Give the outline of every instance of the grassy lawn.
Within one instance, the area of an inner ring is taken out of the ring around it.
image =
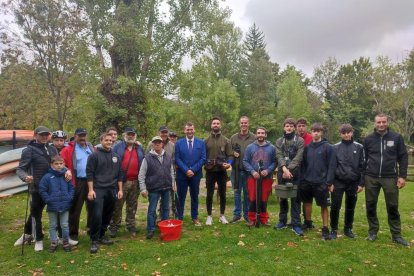
[[[140,197],[139,201],[138,224],[140,231],[134,238],[123,229],[115,240],[115,245],[108,247],[102,245],[97,255],[89,255],[89,239],[83,231],[78,245],[71,253],[65,253],[61,247],[54,255],[47,252],[49,241],[45,240],[45,252],[34,252],[33,246],[25,246],[25,254],[21,257],[21,247],[13,247],[15,240],[21,235],[25,210],[26,195],[22,194],[0,201],[0,275],[26,275],[30,274],[45,275],[112,275],[116,274],[123,275],[239,275],[255,274],[274,275],[278,274],[329,275],[338,275],[354,273],[358,275],[412,275],[414,268],[414,261],[412,249],[391,244],[386,217],[385,202],[381,193],[378,210],[381,228],[377,242],[369,242],[364,240],[367,233],[367,226],[364,203],[364,195],[361,194],[358,201],[354,229],[357,237],[354,241],[342,236],[334,241],[321,241],[318,229],[321,225],[320,212],[315,205],[313,218],[317,229],[305,233],[306,237],[298,237],[288,229],[277,231],[272,228],[258,228],[248,229],[243,222],[229,225],[221,225],[218,221],[218,204],[215,196],[213,226],[193,227],[187,211],[181,240],[167,243],[161,241],[155,237],[151,240],[145,240],[146,210],[148,202]],[[410,182],[400,195],[400,210],[404,237],[409,241],[414,241],[414,231],[413,227],[414,213],[412,202],[414,195],[414,185]],[[271,224],[276,224],[279,209],[275,196],[272,195],[268,206]],[[201,190],[200,219],[205,223],[205,190]],[[227,217],[231,218],[233,200],[231,188],[228,192]],[[47,214],[44,213],[44,229],[47,234]],[[341,216],[339,230],[343,227],[343,217]],[[85,225],[84,211],[81,227]]]

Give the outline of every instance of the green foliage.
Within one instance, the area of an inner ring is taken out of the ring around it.
[[[249,28],[244,41],[245,50],[249,58],[256,50],[260,49],[264,49],[266,48],[265,37],[263,32],[257,27],[255,23]]]

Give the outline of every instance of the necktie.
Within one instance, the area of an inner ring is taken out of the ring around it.
[[[193,148],[192,145],[192,140],[187,141],[189,142],[189,152],[191,153]]]

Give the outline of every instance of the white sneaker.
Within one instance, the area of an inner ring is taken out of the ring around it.
[[[219,221],[223,224],[228,224],[228,222],[224,215],[221,215],[219,219]]]
[[[22,234],[22,236],[17,240],[16,241],[14,244],[14,246],[20,246],[24,243],[31,242],[32,240],[32,236],[29,234]]]
[[[69,238],[68,241],[71,246],[75,246],[78,245],[79,241],[75,240],[73,240]]]
[[[211,226],[212,224],[212,216],[208,216],[206,221],[206,225],[207,225]]]
[[[35,243],[35,247],[34,249],[36,252],[43,251],[43,241],[36,241]]]

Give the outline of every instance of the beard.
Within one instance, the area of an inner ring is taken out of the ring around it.
[[[136,142],[137,138],[136,137],[132,138],[124,137],[124,141],[128,144],[134,144]]]
[[[213,128],[213,132],[216,133],[218,133],[220,130],[220,128]]]

